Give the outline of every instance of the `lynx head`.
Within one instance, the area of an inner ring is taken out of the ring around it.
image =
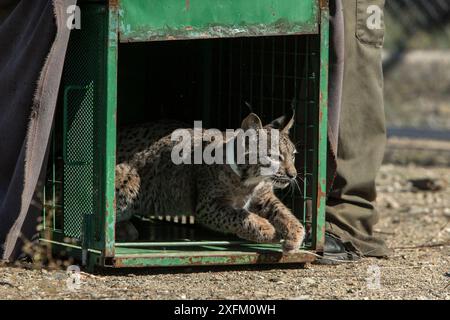
[[[245,159],[244,163],[238,161],[237,167],[240,173],[243,183],[249,185],[257,184],[263,180],[271,182],[275,188],[285,188],[297,178],[297,171],[295,167],[295,157],[296,151],[294,143],[289,139],[289,132],[293,125],[295,120],[294,112],[292,109],[289,113],[279,118],[264,126],[258,116],[251,112],[242,122],[241,127],[246,137],[242,150]],[[239,158],[239,148],[237,148],[237,155]],[[254,140],[252,145],[251,140]],[[256,149],[253,147],[257,145]]]

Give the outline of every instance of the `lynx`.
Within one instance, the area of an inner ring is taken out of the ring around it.
[[[119,131],[115,185],[116,197],[116,218],[117,222],[116,235],[118,240],[131,241],[138,239],[138,232],[129,220],[134,215],[195,215],[195,221],[212,230],[227,234],[233,234],[243,239],[260,243],[276,243],[282,241],[283,251],[288,253],[297,250],[301,245],[305,234],[303,226],[299,221],[274,193],[274,189],[282,189],[296,182],[297,174],[294,162],[296,153],[295,146],[289,137],[289,132],[294,122],[293,112],[263,126],[257,114],[251,113],[242,121],[241,127],[244,131],[251,129],[266,133],[270,139],[272,129],[278,130],[279,147],[278,160],[280,164],[276,172],[270,175],[261,175],[263,164],[231,164],[226,162],[222,164],[175,164],[171,159],[171,153],[177,142],[170,138],[172,132],[183,127],[183,123],[167,121],[146,124],[124,128]],[[223,132],[225,144],[227,138]]]

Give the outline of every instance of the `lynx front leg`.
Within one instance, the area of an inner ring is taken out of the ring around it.
[[[289,253],[299,249],[303,241],[305,233],[304,227],[300,222],[282,202],[270,191],[262,194],[253,199],[250,208],[252,210],[269,221],[275,228],[284,240],[283,247],[283,251]]]
[[[277,241],[276,233],[275,229],[268,220],[244,209],[237,209],[230,206],[219,206],[214,204],[206,206],[198,205],[196,212],[196,218],[200,223],[208,228],[218,232],[234,234],[243,239],[260,243],[272,243]]]

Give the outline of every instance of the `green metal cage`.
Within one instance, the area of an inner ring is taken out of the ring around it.
[[[55,251],[65,251],[89,267],[145,267],[270,263],[302,263],[311,261],[322,252],[324,240],[326,181],[328,49],[329,35],[327,2],[323,0],[207,0],[198,2],[175,0],[113,0],[108,1],[86,1],[81,3],[81,30],[72,30],[60,90],[60,96],[54,125],[44,193],[42,241],[50,244]],[[194,217],[185,216],[175,217],[153,216],[149,218],[137,217],[133,220],[140,233],[139,242],[122,243],[115,241],[114,182],[117,132],[124,125],[165,118],[178,119],[188,122],[201,119],[205,127],[224,129],[239,127],[241,119],[249,112],[244,102],[249,102],[265,123],[283,114],[292,101],[296,101],[297,111],[292,137],[300,153],[296,164],[302,178],[299,190],[278,194],[304,224],[310,236],[299,253],[283,255],[280,245],[252,243],[208,231],[196,225]]]

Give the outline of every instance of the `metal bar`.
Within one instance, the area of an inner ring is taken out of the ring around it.
[[[124,42],[193,39],[225,38],[240,37],[253,37],[273,35],[308,34],[318,32],[318,0],[303,1],[291,0],[273,0],[269,1],[253,0],[237,1],[223,0],[191,1],[187,7],[185,1],[175,0],[115,0],[114,3],[120,3],[120,41]]]
[[[239,107],[239,115],[242,115],[242,109],[244,101],[243,100],[243,41],[245,41],[241,38],[239,41],[240,45],[239,56],[239,103],[238,101]]]
[[[302,263],[311,262],[316,259],[316,253],[305,251],[289,255],[285,255],[280,252],[225,252],[221,251],[217,252],[203,252],[171,253],[158,253],[139,255],[126,255],[118,254],[109,267],[163,267],[186,266],[215,265],[235,265],[258,264],[291,263]]]
[[[272,41],[272,61],[271,84],[271,93],[272,97],[271,102],[271,115],[275,114],[274,113],[274,105],[275,85],[275,55],[276,57],[275,50],[275,38],[273,38]]]
[[[260,80],[260,92],[259,103],[258,107],[260,110],[264,110],[264,102],[263,98],[264,92],[264,47],[265,49],[264,42],[264,38],[261,38],[261,43],[260,62],[260,75],[261,73]]]
[[[47,206],[46,199],[46,192],[47,186],[46,188],[47,180],[44,184],[43,193],[43,208],[42,212],[43,226],[44,231],[47,227],[46,224],[47,217],[46,206]]]
[[[56,139],[55,134],[56,136],[55,130],[53,130],[52,137],[52,202],[52,206],[54,206],[53,212],[52,223],[53,223],[52,228],[55,229],[56,227],[56,186],[55,188],[56,182],[55,184],[56,176],[55,156],[56,150]],[[46,220],[44,223],[46,224]],[[60,200],[63,201],[63,199]],[[61,194],[60,197],[62,196]],[[45,200],[45,195],[44,198]]]
[[[307,171],[308,167],[308,155],[306,151],[308,138],[308,127],[306,123],[308,122],[308,114],[309,106],[308,99],[310,98],[309,85],[307,82],[305,90],[306,94],[304,108],[304,121],[306,122],[304,126],[304,134],[303,139],[304,139],[303,162],[304,160],[303,167],[304,180],[303,183],[303,195],[304,199],[303,204],[303,221],[306,221],[307,203],[305,198],[307,195],[307,182],[308,180],[306,176]],[[305,79],[308,79],[310,77],[309,73],[309,69],[310,59],[309,55],[306,55],[305,60]],[[310,39],[308,36],[306,39],[306,52],[310,54]]]
[[[327,183],[326,179],[327,159],[327,131],[328,109],[328,79],[329,57],[329,12],[327,8],[321,8],[320,43],[320,85],[319,102],[318,135],[318,158],[316,163],[317,169],[317,174],[316,178],[317,184],[317,199],[315,205],[316,219],[313,220],[313,230],[316,234],[313,238],[313,246],[315,250],[319,252],[323,251],[325,236],[325,219],[326,197],[326,189]]]
[[[204,56],[203,73],[203,83],[204,87],[203,94],[203,99],[202,118],[204,125],[211,126],[211,114],[212,110],[211,105],[212,103],[211,98],[212,86],[211,88],[212,81],[211,77],[212,73],[211,74],[212,66],[212,47],[210,42],[204,42],[202,48],[202,55]]]
[[[105,257],[110,257],[114,256],[115,244],[115,221],[116,223],[114,202],[115,192],[116,139],[117,89],[117,73],[118,51],[118,22],[119,18],[118,13],[117,1],[111,0],[109,2],[108,18],[107,55],[106,61],[107,65],[106,73],[107,77],[106,89],[107,95],[106,104],[106,108],[104,116],[104,126],[100,139],[102,147],[102,151],[104,166],[102,169],[102,186],[101,190],[102,204],[101,209],[104,213],[104,231],[105,229],[104,249],[103,253]]]
[[[48,239],[40,238],[40,241],[43,242],[47,243],[61,246],[75,249],[82,250],[82,247],[80,246],[68,243],[55,241]],[[93,249],[88,249],[88,252],[98,254],[102,253],[101,252],[97,250]]]
[[[250,104],[253,105],[253,96],[254,98],[253,92],[253,88],[254,70],[254,39],[251,39],[250,42],[250,62],[249,60],[250,66]]]
[[[287,66],[286,59],[286,41],[287,43],[286,37],[283,37],[283,69],[282,80],[282,99],[283,103],[282,106],[282,110],[283,114],[285,112],[286,104],[286,64]]]
[[[177,241],[179,242],[140,242],[118,243],[115,244],[116,247],[134,247],[138,248],[155,247],[170,247],[191,246],[218,246],[241,245],[255,245],[255,243],[250,243],[243,241],[181,241],[183,242]]]
[[[223,42],[221,41],[219,42],[218,55],[218,83],[217,106],[218,110],[222,110],[222,101],[224,97],[225,94],[223,90]],[[215,113],[217,114],[215,121],[216,124],[221,124],[221,116],[222,116],[220,112]]]
[[[233,73],[233,45],[234,41],[231,39],[229,42],[229,53],[228,80],[228,117],[227,126],[230,126],[232,121],[233,116],[233,112],[232,97],[232,87],[233,81],[232,77]]]

